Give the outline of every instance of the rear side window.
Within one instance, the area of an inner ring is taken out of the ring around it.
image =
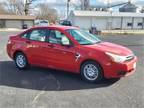
[[[49,33],[49,30],[47,29],[35,29],[31,31],[29,31],[21,35],[21,38],[24,38],[29,39],[34,41],[38,41],[45,42]]]
[[[46,34],[45,33],[43,30],[33,30],[30,34],[29,39],[32,40],[39,41],[43,41],[41,42],[45,41]]]
[[[29,35],[25,37],[29,37],[27,38],[34,41],[38,41],[45,42],[46,40],[47,35],[48,37],[49,30],[47,29],[35,29],[30,32],[26,34]]]

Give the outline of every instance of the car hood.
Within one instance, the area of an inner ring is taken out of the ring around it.
[[[86,45],[85,48],[88,48],[96,50],[100,50],[100,51],[112,53],[125,56],[131,55],[133,52],[129,49],[125,47],[112,43],[106,42],[102,42],[97,44],[91,45]]]

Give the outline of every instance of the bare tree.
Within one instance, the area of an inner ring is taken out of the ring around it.
[[[8,0],[4,2],[4,6],[8,13],[11,14],[26,15],[28,15],[29,14],[30,6],[32,3],[36,1],[37,0]]]
[[[80,0],[81,10],[87,10],[89,8],[89,4],[90,0]]]
[[[36,15],[38,19],[49,20],[51,22],[55,21],[56,20],[57,20],[58,15],[57,10],[49,7],[48,4],[40,4],[37,6],[37,10]]]
[[[3,4],[1,2],[0,7],[0,14],[8,14],[6,10],[4,8]]]

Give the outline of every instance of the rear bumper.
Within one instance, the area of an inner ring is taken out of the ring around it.
[[[10,58],[13,59],[12,50],[11,52],[12,46],[11,44],[7,44],[7,53]]]
[[[110,78],[119,78],[128,76],[134,73],[136,69],[136,67],[137,57],[134,58],[134,59],[128,62],[122,63],[123,64],[114,63],[108,64],[110,65],[105,65],[104,70],[104,77],[109,79]]]

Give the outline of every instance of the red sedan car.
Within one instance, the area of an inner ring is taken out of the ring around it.
[[[95,82],[100,80],[105,77],[106,78],[118,78],[130,75],[131,74],[135,71],[137,58],[130,49],[126,48],[122,46],[107,42],[104,42],[99,39],[91,34],[80,29],[75,27],[55,26],[50,26],[48,27],[38,27],[32,28],[15,36],[11,36],[9,39],[7,46],[7,52],[10,57],[15,61],[16,66],[20,69],[25,69],[30,66],[28,65],[33,65],[50,68],[62,70],[69,72],[78,73],[87,81],[91,82]]]

